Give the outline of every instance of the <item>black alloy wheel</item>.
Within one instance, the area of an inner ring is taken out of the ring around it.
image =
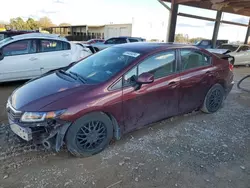
[[[202,107],[201,110],[206,113],[213,113],[219,110],[222,105],[225,98],[225,91],[223,87],[219,84],[215,84],[208,92],[206,96]]]
[[[65,141],[67,146],[67,148],[74,156],[81,157],[87,157],[96,154],[100,152],[109,145],[110,142],[113,137],[113,125],[111,119],[105,113],[99,112],[94,112],[87,114],[80,118],[75,121],[69,128],[67,132],[65,137]]]
[[[78,147],[83,149],[86,151],[90,150],[89,151],[93,150],[101,144],[106,137],[107,135],[107,130],[103,122],[99,121],[91,121],[89,122],[84,124],[79,130],[76,135],[76,143]]]

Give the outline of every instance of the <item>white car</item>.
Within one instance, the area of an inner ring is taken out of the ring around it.
[[[234,65],[250,65],[250,47],[249,45],[241,44],[222,44],[216,49],[207,49],[208,51],[223,54],[227,54],[233,56],[235,58],[235,62]]]
[[[86,50],[84,46],[78,45],[74,43],[69,42],[66,38],[56,35],[36,33],[26,34],[14,36],[0,41],[0,82],[31,79],[41,75],[51,70],[57,69],[61,67],[65,67],[72,63],[92,54],[92,52],[88,49]]]

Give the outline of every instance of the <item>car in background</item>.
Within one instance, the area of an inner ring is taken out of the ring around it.
[[[212,47],[212,40],[209,40],[205,39],[200,41],[199,41],[194,45],[197,47],[205,49],[211,49]],[[224,43],[228,43],[228,40],[217,40],[216,43],[216,47],[217,47]]]
[[[163,119],[201,109],[204,113],[213,113],[219,110],[234,84],[233,79],[233,67],[227,59],[227,55],[218,56],[196,47],[179,44],[149,43],[129,43],[111,47],[90,56],[82,60],[65,70],[59,70],[30,81],[14,91],[8,99],[7,110],[11,130],[23,139],[27,141],[35,140],[40,142],[48,149],[54,148],[58,151],[65,142],[68,149],[74,156],[91,156],[101,151],[109,144],[112,139],[120,139],[121,135],[132,131]]]
[[[234,65],[250,65],[250,46],[245,44],[223,44],[218,47],[219,48],[213,49],[208,49],[208,51],[223,54],[227,54],[234,57],[235,60]]]
[[[98,48],[96,49],[102,50],[106,48],[110,47],[114,45],[127,43],[140,42],[145,42],[146,40],[142,38],[136,37],[115,37],[111,38],[107,40],[103,43],[94,44],[91,46]]]
[[[67,66],[73,62],[75,62],[93,53],[87,52],[83,47],[70,42],[66,39],[57,35],[36,33],[31,34],[27,34],[10,37],[0,41],[0,82],[12,81],[17,80],[24,80],[33,78],[41,75],[47,72],[58,68]]]
[[[103,39],[91,39],[87,41],[84,43],[91,45],[92,44],[103,43],[106,41]]]
[[[5,31],[0,31],[0,41],[6,38],[11,37],[18,35],[32,33],[39,33],[39,30],[7,30]]]

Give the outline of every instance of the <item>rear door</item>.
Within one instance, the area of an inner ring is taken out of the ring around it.
[[[39,75],[40,75],[40,68],[38,63],[37,50],[37,44],[36,40],[30,39],[27,40],[22,40],[10,43],[4,46],[3,47],[3,51],[4,57],[5,58],[0,61],[0,81],[6,81],[22,79],[27,79],[35,77]]]
[[[124,119],[125,131],[127,132],[147,124],[178,114],[178,105],[180,80],[179,73],[176,72],[176,54],[174,49],[169,51],[161,52],[148,58],[132,69],[125,74],[123,80],[123,107]],[[147,84],[142,85],[140,89],[135,89],[134,85],[135,83],[133,80],[135,76],[145,73],[143,72],[148,72],[154,75],[155,79],[153,83]]]
[[[48,71],[69,65],[71,62],[72,55],[71,53],[70,46],[71,45],[66,42],[64,43],[63,41],[47,39],[40,39],[39,42],[39,63],[41,71],[41,74],[48,72]]]
[[[180,65],[181,72],[180,79],[181,77],[180,93],[180,102],[179,107],[181,113],[186,113],[196,109],[201,106],[208,91],[213,84],[216,76],[215,68],[212,64],[212,57],[198,50],[188,49],[179,49]]]

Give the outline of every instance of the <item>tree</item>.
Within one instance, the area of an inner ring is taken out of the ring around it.
[[[37,21],[36,21],[32,18],[28,18],[28,20],[26,22],[27,28],[31,30],[35,30],[39,29],[39,25],[38,25]]]
[[[59,24],[59,26],[71,26],[71,24],[67,23],[63,23]]]
[[[25,23],[21,17],[16,17],[18,18],[14,18],[10,19],[10,24],[9,24],[11,29],[21,30],[25,30],[28,29],[26,22]]]
[[[50,19],[51,18],[45,17],[41,17],[43,18],[40,18],[38,22],[40,27],[45,28],[46,28],[50,27],[55,26]]]
[[[176,34],[175,37],[175,42],[182,43],[187,43],[189,38],[188,35],[180,34]]]
[[[191,43],[195,43],[204,39],[205,38],[199,37],[195,37],[197,38],[192,38],[188,41]]]
[[[0,28],[5,28],[5,24],[0,22]]]

